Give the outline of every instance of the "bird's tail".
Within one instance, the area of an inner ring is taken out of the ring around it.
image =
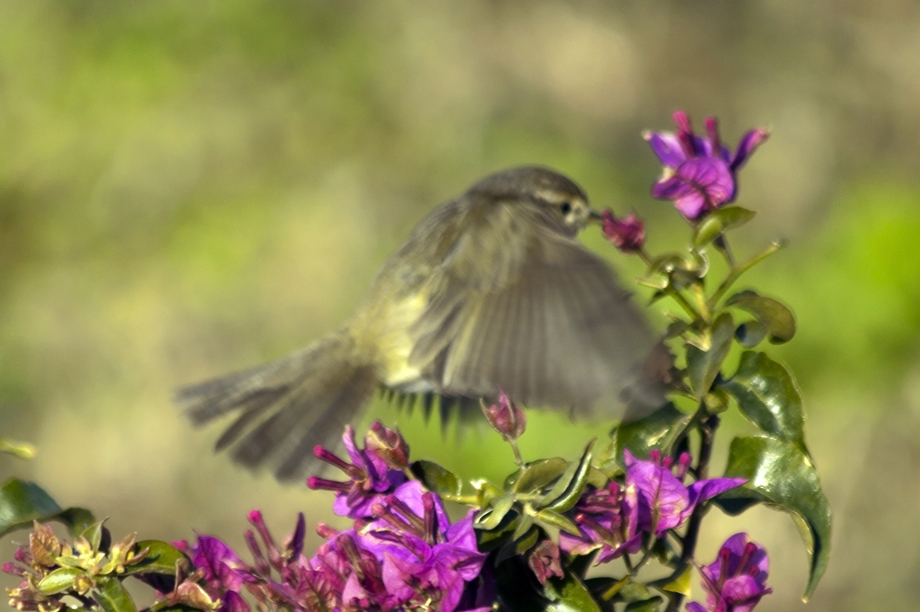
[[[217,441],[216,450],[233,446],[232,457],[241,464],[252,467],[271,463],[279,480],[292,480],[301,477],[314,460],[313,449],[318,444],[330,445],[341,433],[345,424],[351,421],[367,403],[380,384],[374,365],[356,359],[352,340],[344,331],[338,331],[291,355],[252,369],[182,388],[176,393],[176,402],[183,406],[194,424],[199,425],[231,412],[237,412],[236,419]]]

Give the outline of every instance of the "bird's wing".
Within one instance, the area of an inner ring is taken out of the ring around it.
[[[586,408],[604,394],[634,386],[642,374],[641,365],[656,344],[643,317],[630,301],[628,293],[618,285],[609,266],[560,228],[538,208],[512,203],[494,202],[470,210],[463,231],[456,235],[449,253],[442,261],[432,298],[411,330],[415,342],[408,360],[429,372],[445,395],[493,397],[500,386],[517,400],[529,405]]]

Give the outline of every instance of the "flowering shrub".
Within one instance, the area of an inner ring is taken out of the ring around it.
[[[768,553],[741,532],[728,539],[710,564],[695,557],[703,517],[714,504],[733,516],[760,502],[795,515],[811,558],[805,596],[812,594],[827,564],[831,513],[805,443],[802,402],[791,373],[757,347],[790,341],[796,332],[794,316],[781,302],[748,289],[730,293],[742,273],[780,248],[776,243],[739,264],[729,246],[729,231],[751,220],[755,213],[731,204],[738,194],[738,172],[768,132],[748,131],[734,154],[721,144],[715,119],[706,120],[707,137],[696,136],[685,113],[675,113],[678,133],[648,133],[646,138],[666,169],[651,195],[671,201],[691,226],[690,248],[654,256],[645,251],[645,225],[633,214],[619,218],[609,209],[602,214],[603,233],[621,251],[638,255],[649,267],[643,282],[655,289],[653,301],[670,300],[678,309],[665,337],[677,356],[668,404],[649,416],[620,425],[603,444],[594,439],[577,458],[523,458],[517,443],[526,430],[526,415],[503,391],[495,404],[481,406],[485,417],[513,453],[515,466],[500,486],[483,480],[464,482],[443,466],[423,459],[411,461],[409,444],[398,432],[375,422],[361,444],[350,425],[342,437],[347,459],[319,446],[314,456],[342,472],[343,480],[309,477],[307,486],[334,494],[333,510],[354,523],[342,532],[320,523],[315,528],[326,541],[314,553],[303,549],[307,521],[300,515],[291,533],[278,544],[256,509],[249,515],[248,556],[238,553],[216,537],[200,535],[192,542],[137,541],[132,534],[114,543],[106,527],[83,508],[61,509],[39,486],[13,479],[0,489],[0,533],[31,526],[29,540],[2,569],[20,581],[7,591],[14,609],[55,612],[66,607],[121,612],[139,609],[122,583],[132,577],[153,586],[155,596],[148,610],[444,611],[531,610],[599,612],[626,608],[631,611],[748,612],[768,593]],[[712,477],[710,459],[723,411],[738,409],[756,431],[731,440],[725,472]],[[697,569],[706,600],[686,603],[692,575]],[[728,270],[722,279],[711,279],[709,260],[713,254],[725,258]],[[61,522],[71,531],[72,541],[59,539],[47,521]],[[467,507],[451,521],[444,502]],[[653,563],[663,578],[649,579],[645,568]],[[22,446],[0,444],[0,450],[14,451]],[[606,564],[621,558],[623,570]]]

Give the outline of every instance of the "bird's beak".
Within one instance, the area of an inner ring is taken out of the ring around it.
[[[603,224],[603,216],[598,212],[592,209],[589,214],[588,219],[588,223],[592,223]]]

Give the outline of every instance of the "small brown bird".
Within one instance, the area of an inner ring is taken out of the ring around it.
[[[500,385],[513,399],[526,405],[587,412],[600,397],[616,391],[630,395],[631,409],[650,410],[663,402],[660,386],[646,364],[656,342],[645,321],[616,280],[608,264],[576,241],[576,234],[599,215],[591,210],[585,192],[566,176],[542,167],[522,167],[499,172],[480,181],[459,197],[440,206],[417,226],[403,246],[386,261],[348,323],[306,348],[267,364],[181,389],[176,396],[196,425],[235,410],[239,415],[217,442],[217,450],[233,446],[233,458],[248,467],[271,463],[279,480],[300,478],[313,460],[313,447],[334,441],[381,387],[398,393],[439,397],[442,408],[457,400],[462,410],[480,398],[496,397]]]

